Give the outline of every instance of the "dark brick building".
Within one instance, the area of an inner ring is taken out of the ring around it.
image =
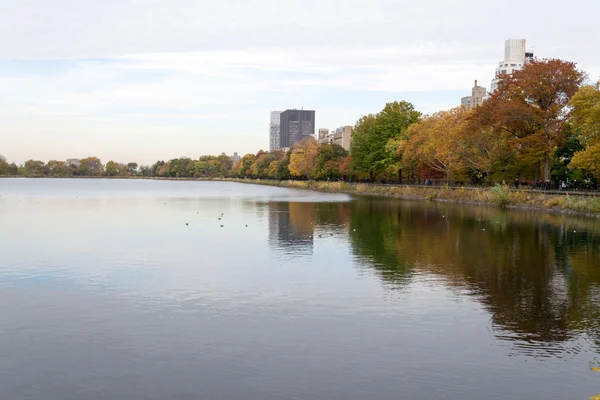
[[[315,130],[315,110],[297,110],[287,110],[281,113],[280,118],[280,148],[288,148],[299,141],[309,136],[314,136]]]

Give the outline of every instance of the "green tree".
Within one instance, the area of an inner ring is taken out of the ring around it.
[[[314,177],[318,179],[336,179],[340,177],[340,166],[348,155],[348,153],[344,148],[337,144],[326,144],[318,146],[314,170]]]
[[[9,163],[9,173],[8,175],[12,176],[16,176],[18,172],[18,168],[17,166],[13,161],[10,165]]]
[[[421,113],[415,110],[412,104],[406,101],[387,103],[383,110],[376,115],[370,114],[361,118],[354,128],[350,145],[351,165],[354,170],[368,174],[371,180],[375,180],[382,173],[389,172],[391,168],[397,168],[398,176],[400,177],[399,153],[388,145],[389,141],[394,140],[397,148],[398,141],[406,139],[406,130],[412,124],[420,120]]]
[[[139,167],[139,175],[146,177],[152,176],[152,167],[147,165],[143,165]]]
[[[289,164],[290,163],[291,151],[287,151],[289,152],[286,152],[282,160],[278,162],[277,167],[276,173],[275,174],[275,178],[279,180],[285,180],[290,179]]]
[[[570,168],[570,164],[575,153],[582,151],[584,147],[579,140],[578,137],[571,132],[567,132],[564,144],[556,150],[552,157],[551,172],[551,177],[553,181],[558,182],[562,180],[567,181],[571,181],[577,178],[575,174],[577,172]]]
[[[130,175],[136,175],[138,171],[138,164],[135,162],[129,162],[126,167],[127,167],[127,173]]]

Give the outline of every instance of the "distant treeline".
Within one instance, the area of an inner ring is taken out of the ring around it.
[[[245,155],[234,165],[229,156],[204,156],[194,159],[184,157],[140,166],[135,162],[123,163],[110,161],[105,164],[96,157],[46,162],[30,160],[21,165],[10,164],[0,156],[0,175],[67,177],[81,176],[204,177],[239,177],[276,179],[353,180],[422,182],[426,179],[489,184],[493,182],[518,180],[525,181],[577,182],[581,186],[595,187],[600,177],[600,83],[590,84],[585,73],[577,69],[575,63],[554,59],[533,61],[511,75],[501,75],[498,89],[480,106],[470,109],[459,107],[424,116],[406,101],[388,103],[379,113],[365,115],[354,125],[349,152],[336,144],[320,144],[311,137],[297,143],[288,151],[259,152]]]

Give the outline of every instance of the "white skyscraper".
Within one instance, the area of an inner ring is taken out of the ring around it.
[[[495,76],[491,84],[491,92],[495,91],[498,87],[499,77],[502,74],[510,75],[515,71],[520,69],[529,61],[533,58],[533,53],[526,53],[526,39],[509,39],[505,41],[505,53],[504,60],[499,63],[499,67],[496,70]]]
[[[270,145],[269,147],[270,151],[277,150],[281,148],[280,141],[280,117],[281,111],[272,111],[270,114]]]

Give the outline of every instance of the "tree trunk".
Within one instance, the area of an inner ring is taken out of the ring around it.
[[[544,178],[545,180],[549,180],[549,156],[546,156],[544,160]]]
[[[399,183],[402,184],[403,178],[402,173],[402,169],[399,169],[398,171]]]
[[[370,179],[373,183],[375,179],[375,175],[373,171],[370,171]]]

